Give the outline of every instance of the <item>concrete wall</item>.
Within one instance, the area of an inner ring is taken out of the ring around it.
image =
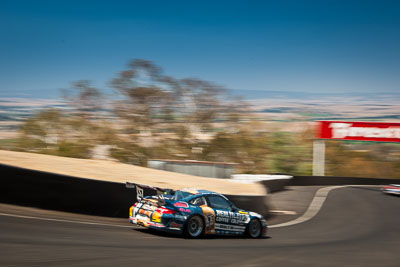
[[[103,216],[127,218],[128,216],[129,207],[136,202],[136,190],[126,188],[125,184],[88,179],[26,169],[0,164],[0,202],[4,203],[35,207],[46,209]],[[266,196],[249,196],[225,195],[238,207],[247,210],[253,211],[264,215],[268,215],[268,208]],[[145,189],[143,194],[148,195],[156,194],[151,190]]]
[[[5,203],[36,207],[47,209],[95,215],[114,217],[127,217],[127,213],[130,206],[135,201],[136,197],[131,191],[125,188],[125,184],[101,181],[37,171],[4,165],[0,163],[0,171],[1,175],[0,184],[0,202]]]

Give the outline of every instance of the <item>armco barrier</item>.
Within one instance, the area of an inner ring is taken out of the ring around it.
[[[126,188],[125,184],[88,179],[63,175],[27,169],[0,164],[0,171],[1,175],[0,186],[0,202],[4,203],[35,207],[46,209],[56,210],[79,213],[103,216],[127,218],[129,208],[136,200],[136,190]],[[268,208],[266,200],[266,196],[248,196],[226,195],[233,203],[240,208],[257,212],[264,215],[268,215]],[[152,193],[150,189],[145,189],[143,194],[148,195]]]
[[[289,186],[306,186],[319,185],[323,186],[336,185],[376,185],[395,184],[400,184],[400,179],[388,179],[370,178],[348,177],[341,177],[319,176],[294,176],[288,183]]]
[[[269,207],[270,207],[267,196],[254,196],[228,195],[224,195],[229,199],[239,208],[249,211],[257,212],[257,213],[261,214],[267,218],[269,215]]]
[[[268,193],[272,193],[281,191],[285,189],[285,185],[286,186],[290,184],[290,180],[288,179],[278,179],[274,180],[270,179],[272,180],[266,180],[258,182],[260,183],[265,187],[268,192]]]
[[[293,176],[287,175],[268,175],[264,174],[264,175],[242,174],[236,174],[231,176],[231,180],[244,183],[251,183],[258,182],[262,184],[264,186],[268,193],[271,193],[284,190],[286,185],[288,185]]]

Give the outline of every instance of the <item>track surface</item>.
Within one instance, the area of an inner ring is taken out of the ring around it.
[[[198,240],[189,240],[171,235],[161,234],[133,228],[122,228],[106,226],[77,224],[65,222],[46,221],[24,218],[0,216],[0,266],[133,266],[141,264],[147,266],[199,266],[210,265],[219,266],[372,266],[400,266],[400,198],[382,194],[377,188],[350,187],[331,191],[323,207],[314,218],[306,222],[292,226],[270,229],[268,238],[257,240],[241,238],[227,238],[215,237]],[[36,214],[25,214],[32,216]]]

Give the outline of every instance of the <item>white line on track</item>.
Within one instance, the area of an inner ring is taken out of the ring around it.
[[[272,225],[268,227],[270,228],[275,228],[289,226],[301,223],[306,221],[310,219],[316,215],[318,213],[326,199],[329,192],[334,189],[346,187],[347,186],[332,186],[328,187],[325,187],[318,190],[315,195],[310,205],[305,213],[300,217],[292,221],[275,225]]]
[[[331,186],[329,187],[325,187],[318,190],[315,195],[310,205],[305,213],[300,217],[292,221],[287,222],[275,225],[272,225],[268,227],[270,228],[275,228],[289,226],[301,223],[306,221],[310,219],[316,215],[318,213],[322,206],[329,192],[334,189],[346,187],[347,186]]]
[[[335,189],[354,186],[352,185],[346,185],[342,186],[331,186],[322,188],[317,191],[310,205],[305,213],[300,217],[292,221],[287,222],[279,224],[273,225],[268,226],[268,228],[273,228],[284,227],[302,223],[309,220],[315,216],[318,213],[326,199],[330,191]],[[365,185],[357,185],[356,186],[369,187],[373,187],[375,186]]]
[[[277,210],[270,210],[270,213],[280,214],[287,215],[295,215],[298,214],[294,211]]]
[[[27,216],[12,214],[4,213],[0,213],[0,216],[4,216],[20,218],[31,219],[41,220],[50,221],[61,222],[72,223],[90,225],[108,226],[110,227],[129,228],[134,228],[134,226],[130,226],[126,225],[127,226],[122,225],[108,224],[91,222],[79,221],[67,220],[59,219],[45,218],[41,217]]]

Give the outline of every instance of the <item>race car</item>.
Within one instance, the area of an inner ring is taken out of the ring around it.
[[[126,186],[129,188],[136,188],[137,202],[129,209],[129,221],[133,224],[170,233],[182,234],[188,238],[196,238],[206,235],[246,235],[252,238],[258,238],[266,235],[268,226],[266,221],[263,216],[257,213],[243,210],[238,208],[222,194],[206,190],[188,189],[176,190],[178,191],[145,185],[136,184],[127,182]],[[156,195],[144,197],[144,189],[151,189],[157,192]]]
[[[400,195],[400,184],[391,184],[387,186],[383,186],[382,188],[382,191],[387,194]]]

